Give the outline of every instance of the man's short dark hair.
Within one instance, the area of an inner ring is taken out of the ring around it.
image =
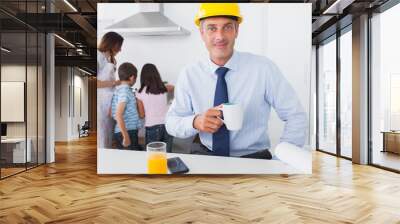
[[[120,81],[127,81],[129,80],[131,76],[137,77],[137,68],[131,63],[126,62],[126,63],[121,64],[118,69],[118,73]]]

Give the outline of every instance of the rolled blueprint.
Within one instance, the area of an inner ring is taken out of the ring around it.
[[[285,163],[302,172],[306,174],[311,174],[312,172],[312,155],[310,151],[302,148],[300,148],[295,145],[286,142],[282,142],[277,145],[275,149],[275,156],[280,160]]]

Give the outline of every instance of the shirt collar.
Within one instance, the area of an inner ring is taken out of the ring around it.
[[[131,88],[128,84],[124,83],[122,83],[116,87],[117,89],[124,88]]]
[[[237,70],[238,62],[238,53],[234,50],[232,55],[231,57],[223,67],[225,67],[232,71],[236,71]],[[222,66],[216,65],[208,56],[208,65],[211,73],[214,74],[215,74],[215,71]]]

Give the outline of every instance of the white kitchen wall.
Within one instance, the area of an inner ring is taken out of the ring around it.
[[[194,16],[199,5],[198,3],[173,4],[169,3],[164,5],[164,11],[165,15],[175,22],[191,32],[190,36],[161,36],[163,37],[155,36],[124,36],[125,40],[121,51],[117,58],[118,65],[124,62],[132,62],[139,70],[146,63],[153,63],[158,67],[163,79],[171,83],[175,83],[181,69],[186,65],[207,56],[208,54],[200,37],[199,32],[194,23]],[[240,51],[247,51],[259,54],[263,54],[265,48],[265,44],[263,38],[263,13],[265,10],[266,4],[241,4],[241,9],[242,13],[245,17],[239,31],[240,35],[236,42],[236,49]],[[98,43],[106,31],[105,28],[112,24],[117,22],[139,12],[139,4],[126,3],[98,4]],[[246,15],[253,15],[247,18]],[[265,6],[265,7],[254,7],[256,6]],[[148,5],[153,3],[144,3]],[[112,13],[118,11],[118,14]]]
[[[266,20],[265,37],[266,49],[263,55],[267,56],[275,62],[296,91],[301,102],[308,115],[310,114],[310,99],[314,85],[311,89],[311,59],[312,47],[311,14],[311,4],[264,4],[267,5],[264,20]],[[283,122],[281,122],[275,113],[272,114],[269,128],[270,130],[270,135],[273,145],[278,143],[283,129]],[[312,133],[309,126],[308,133]],[[310,144],[310,138],[307,144]]]
[[[239,30],[239,35],[236,41],[236,50],[249,52],[266,56],[273,60],[278,66],[297,92],[305,109],[309,114],[311,91],[310,80],[311,70],[311,4],[280,4],[246,3],[240,4],[241,12],[244,18]],[[118,64],[125,62],[131,62],[140,70],[145,63],[152,63],[157,66],[163,79],[170,83],[175,84],[181,70],[186,65],[208,56],[206,49],[200,37],[199,32],[193,21],[199,5],[198,3],[169,3],[164,5],[164,14],[173,21],[191,32],[190,36],[124,36],[125,40],[121,52],[117,57]],[[106,31],[105,28],[123,19],[139,12],[139,4],[129,3],[103,3],[98,5],[98,43]],[[272,144],[277,144],[283,129],[283,124],[274,113],[269,126]]]

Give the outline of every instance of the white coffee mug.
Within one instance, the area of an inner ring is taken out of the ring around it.
[[[221,110],[223,115],[223,119],[221,119],[226,126],[228,130],[236,131],[241,129],[243,121],[243,110],[240,104],[228,103],[224,103],[220,109]]]

